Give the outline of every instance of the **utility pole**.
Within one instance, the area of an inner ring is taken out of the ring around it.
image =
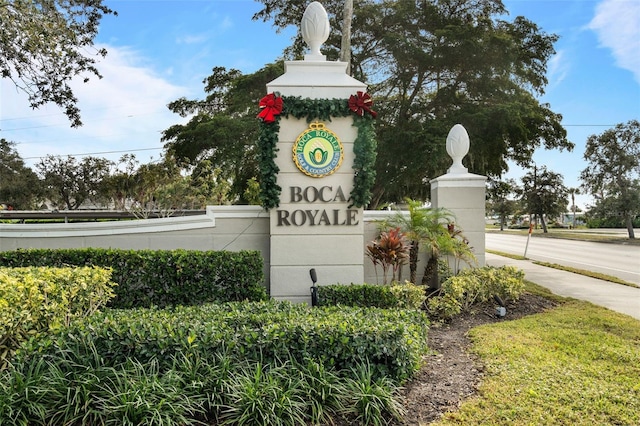
[[[345,0],[343,12],[343,18],[342,33],[340,57],[340,61],[347,63],[347,68],[346,73],[351,76],[351,23],[353,15],[353,0]]]

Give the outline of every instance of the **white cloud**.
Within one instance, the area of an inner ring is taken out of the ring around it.
[[[549,60],[548,65],[548,71],[547,73],[549,82],[551,86],[558,84],[564,80],[568,73],[570,66],[569,62],[566,58],[565,51],[563,50],[558,50],[554,56]]]
[[[187,35],[181,36],[176,39],[176,44],[199,44],[204,43],[208,40],[208,36],[203,34],[199,34],[201,35]]]
[[[107,48],[109,54],[98,63],[97,67],[102,75],[102,79],[93,78],[86,84],[73,81],[73,86],[84,125],[76,129],[70,128],[69,121],[59,108],[54,105],[48,105],[33,111],[29,106],[25,95],[16,91],[8,80],[2,79],[2,107],[0,111],[0,136],[17,143],[18,151],[23,158],[44,156],[48,154],[59,155],[94,153],[154,148],[159,148],[151,151],[133,151],[143,163],[151,156],[158,158],[161,151],[161,132],[170,126],[185,121],[177,115],[170,112],[165,105],[180,97],[189,95],[187,89],[174,85],[160,77],[151,69],[144,64],[144,59],[135,52],[125,48],[109,46],[97,46]],[[124,152],[96,155],[111,159],[118,159]],[[32,164],[39,160],[31,159],[26,162]]]
[[[596,32],[601,45],[610,49],[616,61],[616,65],[632,72],[636,81],[640,84],[640,1],[634,0],[603,0],[596,8],[595,15],[587,27]]]
[[[233,21],[230,17],[226,16],[221,22],[218,26],[219,29],[223,30],[223,31],[231,28],[234,26]]]

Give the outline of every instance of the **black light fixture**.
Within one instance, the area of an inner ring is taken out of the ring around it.
[[[506,314],[506,308],[505,304],[501,298],[497,295],[494,295],[493,297],[495,301],[499,306],[496,309],[496,316],[499,318],[503,318]]]
[[[311,294],[311,301],[312,307],[316,307],[318,304],[318,289],[316,285],[317,279],[317,277],[315,268],[311,268],[309,272],[313,284],[310,288]]]

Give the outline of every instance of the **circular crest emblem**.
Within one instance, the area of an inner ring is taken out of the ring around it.
[[[316,122],[310,124],[309,128],[299,135],[293,146],[293,159],[298,169],[308,176],[315,177],[322,177],[327,176],[335,172],[341,165],[343,158],[343,147],[337,136],[322,123]]]

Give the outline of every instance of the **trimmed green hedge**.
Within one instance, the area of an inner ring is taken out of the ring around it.
[[[394,283],[390,285],[358,284],[352,284],[348,285],[336,284],[318,287],[318,296],[319,306],[334,306],[338,305],[347,306],[372,307],[391,309],[399,308],[404,309],[420,309],[426,297],[424,287],[409,283]]]
[[[117,283],[116,294],[110,305],[115,308],[125,308],[159,306],[194,305],[205,303],[249,300],[254,301],[267,299],[266,290],[263,285],[263,259],[258,251],[229,252],[225,251],[163,250],[130,250],[87,248],[83,249],[32,249],[0,252],[0,266],[16,267],[35,266],[57,267],[72,266],[90,266],[112,268],[112,280]]]
[[[289,359],[302,363],[311,358],[328,367],[343,370],[357,367],[366,359],[377,377],[389,377],[398,381],[409,378],[419,367],[421,357],[426,351],[428,320],[423,312],[412,310],[389,310],[370,308],[311,308],[305,305],[296,305],[286,302],[268,301],[264,302],[215,304],[167,309],[106,310],[61,332],[34,343],[25,353],[34,355],[34,360],[46,356],[54,359],[61,352],[75,354],[80,364],[97,352],[107,365],[116,366],[133,359],[143,363],[158,361],[161,371],[171,370],[175,356],[191,354],[207,358],[222,354],[235,360],[248,360],[267,364]]]

